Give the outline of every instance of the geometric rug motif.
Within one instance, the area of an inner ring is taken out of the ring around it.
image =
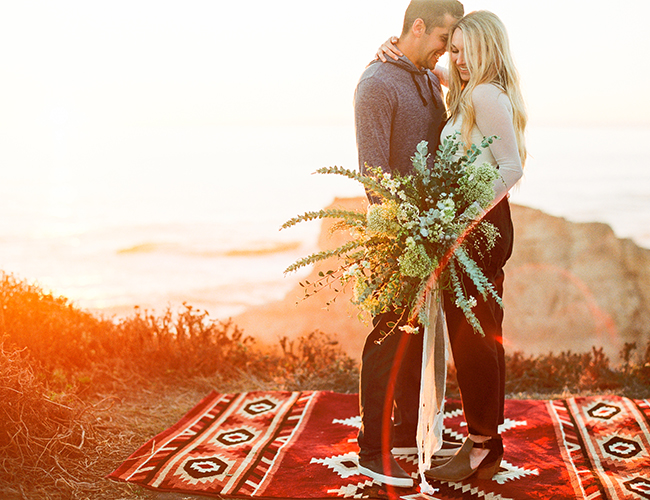
[[[433,497],[420,494],[418,488],[387,490],[358,472],[356,436],[360,425],[357,395],[326,392],[259,392],[234,394],[211,393],[174,425],[145,443],[108,477],[159,491],[232,498],[275,499],[377,498],[398,497],[410,500],[466,498],[495,500],[518,499],[561,499],[650,500],[650,403],[646,400],[635,400],[614,396],[601,396],[549,401],[531,400],[506,400],[506,420],[500,430],[506,448],[501,470],[490,480],[469,479],[458,483],[431,482],[436,491]],[[461,442],[467,432],[459,401],[447,401],[445,407],[444,440]],[[417,456],[397,457],[400,465],[417,480]]]

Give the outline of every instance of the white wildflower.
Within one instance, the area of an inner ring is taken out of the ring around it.
[[[352,265],[341,275],[345,278],[356,277],[359,273],[359,265],[355,263],[355,264]]]
[[[399,327],[399,331],[400,330],[408,334],[415,334],[419,333],[419,327],[414,327],[410,325],[404,325]]]
[[[440,218],[443,224],[449,224],[454,220],[455,216],[455,205],[454,201],[450,198],[446,198],[439,201],[437,207],[440,211]]]

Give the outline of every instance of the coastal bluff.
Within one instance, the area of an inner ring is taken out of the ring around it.
[[[612,229],[604,223],[576,223],[530,208],[512,204],[512,213],[515,229],[515,244],[513,254],[505,269],[506,275],[504,297],[505,312],[504,327],[504,341],[508,352],[521,351],[528,355],[565,352],[587,352],[594,346],[602,349],[614,364],[619,363],[619,354],[625,343],[636,342],[639,349],[644,348],[650,338],[650,250],[639,247],[631,240],[617,238]],[[365,316],[360,321],[358,309],[350,303],[350,289],[336,294],[334,290],[324,289],[304,300],[304,288],[298,284],[283,300],[252,308],[232,320],[262,344],[276,344],[280,337],[293,339],[317,330],[333,335],[347,354],[358,360],[366,335],[371,327],[370,317]],[[319,249],[335,248],[346,241],[346,232],[330,231],[335,220],[324,220],[322,224],[318,245]],[[365,209],[367,202],[364,197],[354,198],[337,198],[328,208]],[[326,260],[315,265],[307,279],[312,282],[318,278],[319,271],[327,271],[334,263]],[[336,297],[334,304],[325,305]]]

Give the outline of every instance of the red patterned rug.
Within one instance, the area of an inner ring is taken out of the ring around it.
[[[506,421],[501,430],[506,450],[501,470],[492,480],[471,479],[457,483],[431,483],[437,490],[434,497],[419,495],[417,488],[385,490],[357,472],[356,436],[360,421],[357,396],[325,392],[250,392],[239,394],[210,394],[175,425],[147,442],[110,475],[111,479],[134,483],[154,490],[220,497],[274,499],[379,498],[397,495],[408,500],[465,498],[510,499],[650,499],[650,402],[613,396],[588,397],[554,401],[506,400]],[[452,401],[446,404],[445,439],[461,441],[466,433],[459,403]],[[403,468],[417,477],[415,456],[399,459]]]

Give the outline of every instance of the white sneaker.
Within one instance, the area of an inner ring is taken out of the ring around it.
[[[393,456],[389,454],[388,463],[384,465],[382,457],[371,460],[363,460],[359,457],[359,462],[358,469],[359,473],[363,474],[371,478],[381,484],[389,485],[397,487],[410,488],[414,486],[413,478],[403,470],[395,460]]]
[[[454,455],[461,447],[463,443],[458,443],[443,441],[443,444],[440,450],[436,452],[433,456],[433,458],[437,458],[450,457]],[[418,451],[417,445],[410,447],[393,447],[390,452],[395,456],[400,456],[417,455]]]

